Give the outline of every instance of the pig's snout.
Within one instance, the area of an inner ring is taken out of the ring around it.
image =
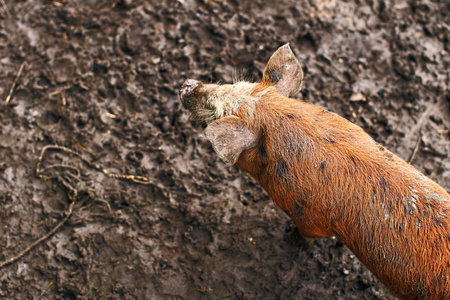
[[[180,97],[182,103],[185,108],[189,108],[189,102],[190,96],[192,92],[200,83],[199,81],[191,79],[189,79],[185,81],[181,88],[179,93]]]

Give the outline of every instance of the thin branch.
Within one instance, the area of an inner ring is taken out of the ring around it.
[[[153,182],[149,179],[145,177],[136,175],[120,174],[111,173],[107,170],[103,169],[101,171],[105,174],[112,178],[119,179],[123,179],[132,181],[137,183],[144,184],[152,184]]]
[[[42,242],[46,240],[56,232],[59,228],[63,226],[70,217],[72,215],[74,204],[75,206],[75,198],[73,198],[71,203],[70,203],[69,207],[65,213],[65,217],[51,230],[46,234],[34,242],[25,249],[15,256],[8,259],[4,261],[0,262],[0,268],[3,268],[5,266],[15,262],[21,258]]]
[[[14,81],[9,93],[5,101],[7,103],[11,100],[12,96],[13,93],[18,81],[21,74],[26,63],[24,62],[19,69],[19,70]],[[0,0],[2,1],[4,0]]]
[[[36,174],[41,177],[42,177],[41,173],[47,169],[49,168],[40,169],[43,157],[46,151],[51,149],[56,150],[64,151],[74,155],[78,157],[88,164],[91,165],[91,163],[82,157],[80,153],[76,152],[73,150],[62,146],[54,145],[48,145],[42,148],[36,168]],[[68,166],[63,166],[68,168],[70,167]]]
[[[54,164],[40,170],[40,173],[42,173],[50,169],[55,168],[65,168],[74,171],[76,173],[75,177],[80,177],[80,173],[79,169],[76,168],[68,165],[58,164]]]
[[[411,164],[419,148],[422,136],[421,135],[421,131],[419,131],[419,136],[415,147],[408,161],[409,164]]]
[[[35,300],[39,300],[40,299],[45,295],[49,288],[53,285],[54,281],[51,281],[48,285],[36,299],[35,297]]]
[[[3,0],[0,0],[5,11],[9,19],[12,21],[14,20],[10,11],[6,4],[7,3]]]
[[[49,168],[40,169],[43,157],[46,151],[51,149],[56,150],[64,151],[74,155],[78,157],[85,163],[91,167],[99,171],[112,178],[129,180],[141,184],[151,184],[154,182],[149,179],[145,177],[137,175],[122,174],[118,174],[112,173],[105,169],[91,162],[85,158],[79,153],[73,150],[66,147],[55,145],[48,145],[43,148],[39,157],[36,169],[36,174],[42,178],[42,172],[47,169],[54,166],[47,167]],[[71,168],[71,167],[63,165],[53,165],[59,167]]]

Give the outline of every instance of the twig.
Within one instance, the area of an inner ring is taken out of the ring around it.
[[[108,9],[113,10],[121,0],[116,0],[110,7],[110,8]]]
[[[34,299],[37,300],[41,299],[52,285],[53,285],[54,281],[51,281],[47,286],[41,293],[39,296]]]
[[[154,183],[150,180],[148,178],[136,175],[120,174],[111,173],[107,170],[103,169],[101,169],[102,172],[112,178],[119,179],[123,179],[130,180],[137,183],[144,184],[151,184]]]
[[[70,197],[72,201],[69,206],[69,207],[65,213],[65,217],[51,230],[46,234],[34,242],[25,249],[15,256],[11,258],[4,261],[0,262],[0,268],[3,268],[5,266],[15,262],[25,255],[34,248],[41,243],[46,240],[56,232],[59,228],[65,224],[72,214],[74,205],[76,201],[74,200],[76,200],[74,196],[70,196]]]
[[[40,170],[40,173],[44,173],[43,172],[53,168],[65,168],[74,171],[76,173],[75,177],[80,177],[80,170],[74,167],[68,165],[58,164],[54,164]]]
[[[64,89],[61,93],[62,103],[63,106],[66,106],[66,102],[65,91]]]
[[[105,200],[96,197],[96,196],[92,190],[88,190],[87,193],[88,191],[89,196],[93,201],[89,204],[80,208],[79,210],[81,211],[92,206],[95,202],[100,202],[105,204],[108,210],[108,214],[111,215],[112,215],[112,210],[109,203]]]
[[[348,107],[351,113],[355,120],[356,121],[358,121],[358,119],[357,115],[350,102],[346,100],[344,100],[344,102]]]
[[[64,151],[79,157],[81,159],[85,162],[91,165],[91,163],[83,158],[79,153],[72,150],[68,148],[62,146],[54,145],[48,145],[44,147],[43,148],[41,151],[36,168],[36,174],[40,177],[42,177],[41,172],[49,168],[44,168],[42,171],[40,168],[42,161],[44,155],[46,151],[52,149],[57,150]],[[68,167],[69,168],[68,166],[64,166],[64,167]]]
[[[49,96],[54,96],[60,94],[73,87],[73,84],[68,84],[70,85],[67,85],[58,90],[56,90],[50,93]]]
[[[419,136],[415,147],[408,161],[409,164],[411,164],[411,163],[415,157],[416,154],[419,148],[421,140],[421,131],[419,131]]]
[[[5,1],[4,0],[0,0],[5,11],[9,19],[13,20],[12,13],[11,15],[10,11],[7,6]]]
[[[25,62],[23,62],[17,74],[12,86],[8,95],[4,102],[8,103],[11,100],[12,96],[13,93],[19,78],[22,72],[25,65]],[[3,1],[5,0],[0,0]]]
[[[96,156],[98,155],[93,152],[89,150],[82,145],[80,143],[76,138],[73,138],[73,142],[74,140],[82,150],[88,153],[93,157],[98,157]]]
[[[108,212],[111,216],[112,214],[112,210],[109,203],[105,200],[96,198],[93,200],[96,202],[100,202],[105,204],[108,210]]]
[[[137,175],[122,174],[118,174],[112,173],[105,169],[91,162],[85,158],[79,153],[73,150],[66,147],[55,145],[48,145],[43,148],[39,157],[38,162],[36,168],[36,174],[42,178],[42,172],[51,167],[62,167],[76,169],[65,165],[55,165],[45,168],[41,170],[40,168],[42,161],[44,155],[46,151],[51,149],[63,151],[67,152],[74,155],[78,157],[85,163],[91,167],[99,171],[112,178],[129,180],[141,184],[151,184],[154,182],[149,179],[145,177]]]

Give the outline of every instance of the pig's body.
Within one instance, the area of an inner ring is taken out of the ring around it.
[[[292,99],[280,99],[270,96],[261,98],[257,104],[253,117],[247,120],[249,127],[263,128],[264,136],[257,147],[242,152],[235,166],[249,173],[258,180],[278,206],[288,214],[300,231],[309,236],[322,237],[337,235],[376,276],[397,294],[407,299],[450,299],[450,199],[444,190],[408,164],[375,142],[361,128],[334,114],[315,106]]]
[[[270,60],[261,83],[257,84],[245,83],[227,86],[194,84],[181,95],[184,104],[206,129],[205,134],[221,158],[247,172],[257,179],[279,207],[286,212],[305,236],[316,237],[338,236],[375,275],[397,295],[406,299],[450,299],[450,196],[445,190],[405,162],[378,144],[359,127],[342,118],[319,107],[289,98],[301,85],[301,76],[294,77],[298,84],[286,82],[295,72],[296,65],[284,67],[292,62],[292,58],[282,60],[276,55],[289,55],[290,49],[285,46],[279,49]],[[285,70],[293,71],[283,77]]]

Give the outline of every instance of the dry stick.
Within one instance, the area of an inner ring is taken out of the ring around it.
[[[96,154],[91,151],[87,149],[82,145],[80,143],[76,138],[72,139],[77,143],[78,147],[80,147],[83,151],[88,153],[89,154],[93,157],[97,157],[97,154]]]
[[[88,192],[90,196],[94,201],[95,202],[99,202],[104,203],[107,207],[109,215],[110,214],[112,214],[112,210],[109,203],[105,200],[94,197],[92,196],[95,196],[90,194],[92,193]]]
[[[82,211],[86,209],[91,207],[95,202],[99,202],[104,203],[107,207],[109,216],[110,215],[112,215],[112,210],[109,203],[105,200],[97,198],[93,192],[89,190],[87,191],[90,197],[92,201],[92,202],[78,209],[80,210],[78,211]]]
[[[112,10],[115,8],[120,1],[121,0],[116,0],[110,7],[109,9]]]
[[[140,176],[136,175],[118,174],[111,173],[107,170],[103,169],[101,169],[102,172],[112,178],[119,179],[123,179],[130,180],[137,183],[144,184],[149,184],[153,183],[152,181],[145,177]]]
[[[65,213],[66,216],[51,230],[45,235],[40,238],[34,242],[25,249],[15,256],[2,262],[0,262],[0,268],[15,262],[25,255],[35,247],[47,239],[55,233],[59,228],[65,224],[72,214],[74,205],[76,201],[75,202],[75,198],[73,198],[71,203],[70,203],[69,207]]]
[[[21,66],[17,74],[12,86],[8,95],[4,102],[8,103],[11,100],[12,96],[13,93],[19,78],[22,72],[25,65],[25,61]],[[0,0],[2,1],[4,0]]]
[[[421,131],[419,131],[419,136],[415,147],[408,161],[408,162],[410,165],[413,160],[417,152],[420,145],[421,139]]]
[[[50,169],[55,168],[64,168],[75,171],[73,172],[76,172],[76,177],[80,177],[80,173],[79,169],[76,168],[68,165],[58,164],[54,164],[40,170],[40,174],[41,173]],[[38,175],[40,175],[39,173]]]
[[[112,178],[129,180],[137,183],[144,184],[152,184],[153,182],[149,179],[145,177],[136,175],[121,174],[117,174],[109,172],[108,170],[104,169],[99,166],[94,164],[85,158],[79,153],[73,150],[66,147],[55,145],[46,145],[42,150],[40,155],[38,159],[38,163],[36,169],[36,173],[40,176],[41,171],[40,168],[41,162],[46,151],[50,149],[58,150],[67,152],[74,155],[78,157],[85,163],[91,167],[99,171]],[[60,167],[64,167],[71,168],[63,165],[57,165]]]
[[[53,285],[54,281],[51,281],[48,285],[37,298],[34,299],[37,300],[41,299],[52,285]]]
[[[353,117],[354,117],[355,121],[358,121],[358,119],[357,115],[355,111],[351,105],[349,101],[345,101],[345,102],[349,108],[351,112]]]
[[[66,106],[66,102],[65,91],[64,89],[61,93],[62,105],[65,106]]]
[[[73,87],[74,84],[69,84],[58,90],[56,90],[50,93],[49,96],[54,96],[60,94],[69,89]]]
[[[13,20],[13,18],[4,0],[0,0],[5,11],[9,19]]]
[[[45,168],[42,170],[40,169],[43,157],[46,151],[50,149],[58,150],[67,152],[76,156],[86,163],[91,166],[93,166],[92,163],[87,160],[81,156],[81,154],[71,149],[62,146],[54,145],[48,145],[42,148],[39,158],[38,156],[38,162],[36,168],[36,174],[40,176],[42,172],[43,171],[49,168]],[[70,168],[69,166],[61,165],[66,167]]]

